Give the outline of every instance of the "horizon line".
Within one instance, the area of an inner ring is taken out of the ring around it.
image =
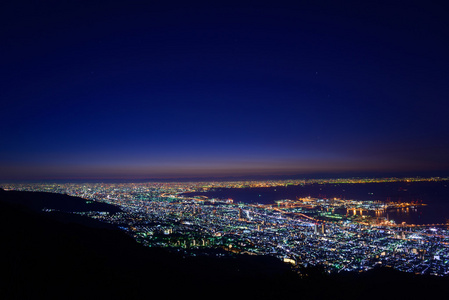
[[[365,172],[363,173],[327,173],[313,174],[277,175],[241,175],[231,176],[227,175],[221,176],[208,176],[176,177],[116,177],[90,177],[40,178],[3,179],[0,179],[0,183],[34,183],[47,182],[45,183],[56,182],[60,183],[63,182],[112,182],[131,183],[140,182],[188,182],[217,181],[241,181],[264,180],[308,180],[331,179],[367,178],[373,179],[390,178],[447,178],[449,181],[449,172]]]

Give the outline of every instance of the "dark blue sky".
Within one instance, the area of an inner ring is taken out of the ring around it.
[[[0,8],[1,68],[0,96],[1,108],[0,179],[133,178],[327,173],[342,174],[349,172],[400,172],[449,171],[449,12],[441,1],[376,1],[330,2],[310,1],[287,6],[276,0],[269,4],[260,1],[232,3],[228,2],[208,4],[192,1],[175,2],[125,1],[3,1]]]

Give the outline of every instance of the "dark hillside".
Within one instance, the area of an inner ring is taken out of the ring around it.
[[[153,296],[163,291],[171,295],[181,296],[194,290],[195,293],[218,292],[222,295],[236,290],[241,285],[250,286],[270,279],[289,270],[276,259],[258,257],[218,259],[210,258],[185,258],[161,249],[143,247],[123,232],[108,227],[95,220],[86,221],[86,217],[61,213],[50,213],[39,212],[39,207],[55,201],[63,201],[65,196],[69,201],[85,201],[79,198],[53,194],[25,192],[10,192],[0,191],[0,233],[2,241],[1,257],[2,272],[8,280],[2,282],[0,298],[25,298],[39,296],[83,298],[87,295],[104,297],[121,295],[125,299],[139,298],[143,296]],[[258,287],[253,286],[255,295]],[[45,196],[50,200],[45,204]],[[33,203],[36,198],[39,205]]]
[[[416,299],[421,296],[434,297],[449,290],[448,278],[422,277],[381,269],[364,274],[349,274],[334,276],[325,275],[317,268],[303,270],[308,276],[301,279],[276,259],[269,257],[233,257],[222,259],[207,257],[184,258],[161,249],[143,247],[121,231],[86,223],[82,216],[71,215],[70,219],[61,214],[56,218],[28,207],[26,201],[33,201],[34,196],[52,198],[55,194],[8,192],[0,190],[0,224],[1,252],[0,259],[2,278],[0,292],[0,299],[51,298],[77,299],[96,298],[148,299],[156,297],[183,297],[189,295],[202,298],[229,297],[256,299],[271,299],[283,296],[305,299],[322,299],[326,298],[341,299],[392,299],[403,298]],[[16,204],[15,199],[21,198],[21,204]]]

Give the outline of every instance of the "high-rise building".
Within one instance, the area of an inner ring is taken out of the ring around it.
[[[239,219],[240,220],[244,220],[245,219],[245,215],[242,209],[240,207],[239,209],[239,217],[238,215]]]
[[[324,235],[325,233],[325,223],[321,223],[321,225],[318,223],[316,223],[314,227],[314,233],[318,235],[319,234],[320,234]]]

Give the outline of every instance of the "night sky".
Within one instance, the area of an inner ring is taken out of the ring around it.
[[[120,4],[110,1],[15,1],[1,1],[0,8],[1,113],[0,124],[0,180],[85,179],[125,179],[260,175],[333,174],[411,172],[449,172],[449,11],[442,1],[328,1],[299,1],[294,5],[279,1],[225,2],[171,1],[124,1]]]

